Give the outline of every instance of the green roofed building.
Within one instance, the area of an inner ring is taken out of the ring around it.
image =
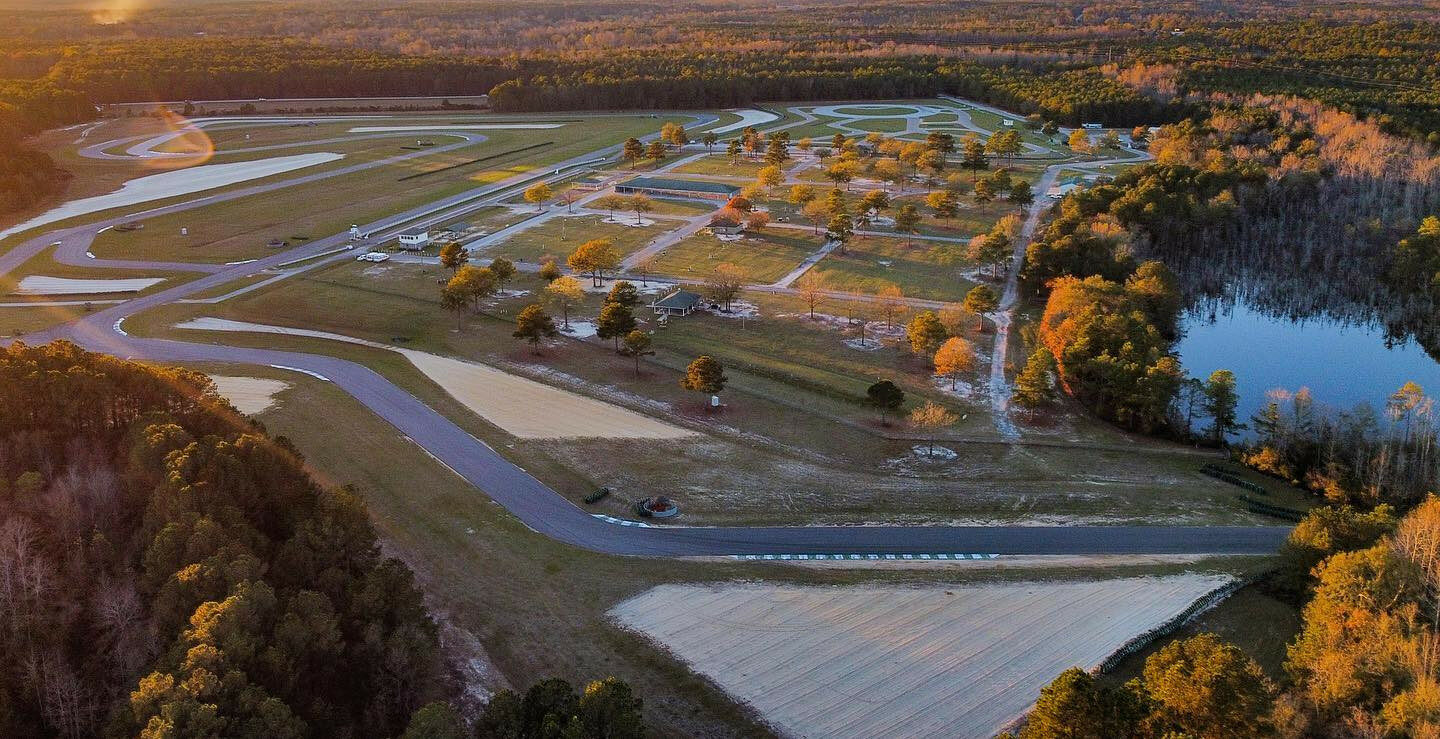
[[[701,295],[684,289],[676,289],[662,298],[651,303],[650,307],[654,310],[655,314],[665,316],[673,315],[684,316],[688,315],[700,305],[703,299]]]
[[[643,194],[655,197],[702,199],[724,202],[738,194],[742,188],[730,184],[714,182],[640,176],[615,185],[616,192],[623,195]]]

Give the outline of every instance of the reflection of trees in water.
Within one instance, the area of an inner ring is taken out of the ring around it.
[[[1230,313],[1236,304],[1243,304],[1263,316],[1297,322],[1318,318],[1369,330],[1382,329],[1387,347],[1415,341],[1440,362],[1440,328],[1436,319],[1437,306],[1427,294],[1396,291],[1383,278],[1383,265],[1367,265],[1359,258],[1346,259],[1340,264],[1327,264],[1330,259],[1304,259],[1307,250],[1297,246],[1293,252],[1256,257],[1260,250],[1226,249],[1208,252],[1202,259],[1189,255],[1165,258],[1179,277],[1189,316],[1212,322],[1217,316]]]
[[[1152,237],[1140,249],[1164,260],[1180,276],[1191,310],[1220,311],[1240,300],[1264,315],[1292,320],[1321,317],[1349,325],[1381,328],[1392,344],[1413,339],[1440,360],[1440,329],[1435,300],[1428,293],[1397,290],[1387,278],[1395,244],[1440,205],[1440,158],[1419,143],[1384,133],[1377,125],[1306,100],[1255,96],[1246,102],[1276,115],[1270,132],[1248,129],[1243,118],[1221,112],[1208,122],[1227,144],[1229,154],[1266,166],[1267,180],[1263,186],[1245,186],[1236,191],[1237,217],[1184,226]],[[1314,146],[1302,157],[1293,152],[1278,159],[1268,156],[1275,136],[1311,135]],[[1205,156],[1213,160],[1220,147]]]

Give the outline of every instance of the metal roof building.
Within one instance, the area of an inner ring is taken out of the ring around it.
[[[642,194],[665,197],[695,198],[722,201],[727,201],[741,191],[740,187],[731,184],[716,182],[640,176],[615,185],[616,192],[622,194]]]

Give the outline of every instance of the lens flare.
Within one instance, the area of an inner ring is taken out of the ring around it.
[[[147,0],[106,0],[88,7],[92,20],[97,24],[102,25],[113,25],[127,22],[148,5]]]
[[[214,142],[204,130],[192,124],[186,117],[169,110],[163,110],[160,115],[165,132],[159,136],[168,137],[155,145],[156,152],[163,152],[165,156],[146,158],[146,166],[153,169],[175,169],[195,166],[210,161],[215,152]]]

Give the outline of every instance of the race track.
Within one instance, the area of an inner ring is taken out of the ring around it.
[[[99,310],[75,322],[22,338],[31,345],[64,338],[94,351],[158,362],[198,362],[269,366],[302,371],[334,383],[537,532],[584,549],[621,555],[666,556],[922,555],[989,554],[1067,555],[1080,554],[1253,554],[1274,552],[1289,533],[1288,527],[1104,526],[1038,527],[849,526],[817,527],[654,527],[620,525],[592,516],[375,371],[356,363],[322,355],[134,337],[124,333],[123,322],[128,317],[157,306],[171,303],[261,271],[316,257],[306,268],[354,257],[345,249],[349,238],[344,232],[248,263],[236,265],[181,265],[86,258],[83,251],[99,230],[140,216],[183,211],[234,198],[264,195],[289,186],[401,160],[417,153],[261,184],[170,205],[141,214],[115,216],[33,237],[0,254],[0,274],[5,274],[56,244],[55,259],[64,263],[104,268],[181,269],[209,273],[196,280]],[[507,196],[533,182],[561,177],[565,171],[619,151],[616,145],[467,191],[360,227],[382,240],[409,226],[436,224]],[[697,115],[696,128],[714,121],[713,117]]]

